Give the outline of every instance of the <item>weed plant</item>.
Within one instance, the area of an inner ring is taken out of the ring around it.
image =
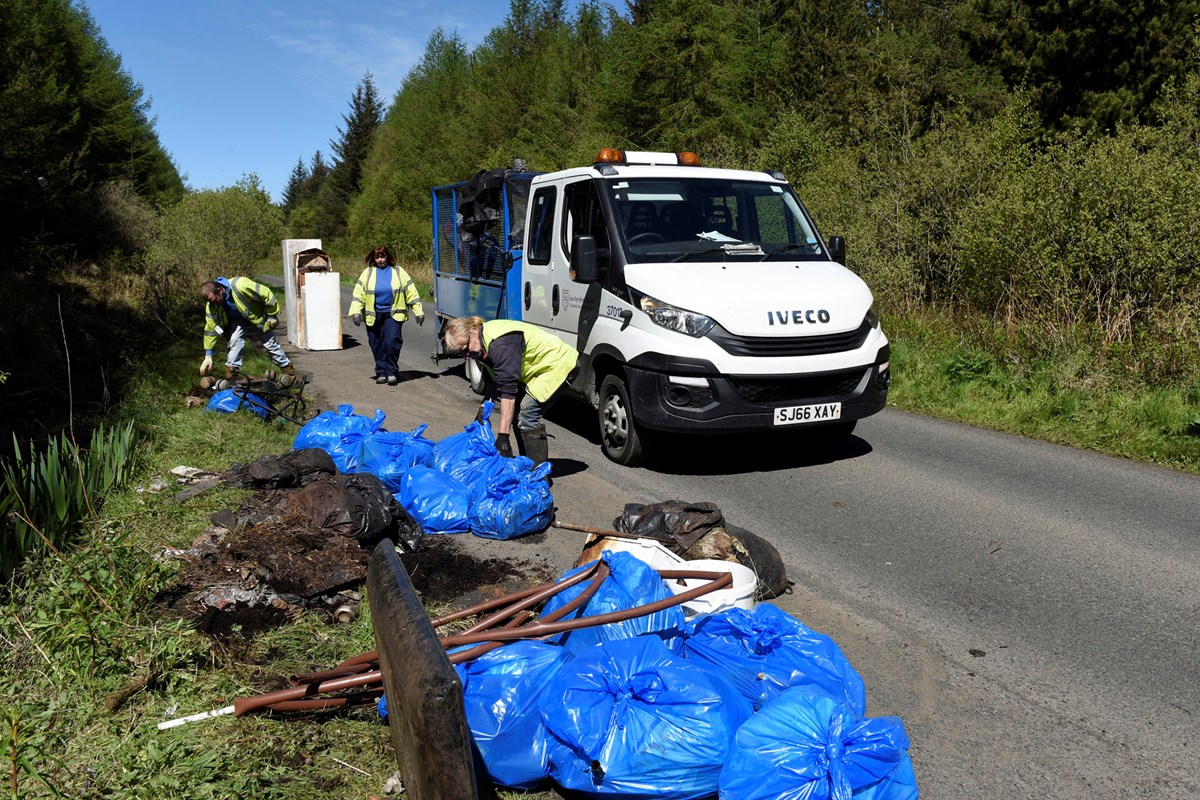
[[[40,453],[32,442],[26,451],[14,437],[12,461],[0,461],[0,529],[4,535],[0,542],[0,578],[8,579],[28,552],[61,549],[88,516],[94,517],[107,493],[125,483],[133,468],[134,436],[132,422],[116,428],[98,427],[93,433],[90,446],[84,451],[64,432],[50,439]]]

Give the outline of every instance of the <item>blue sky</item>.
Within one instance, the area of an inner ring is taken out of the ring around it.
[[[453,2],[393,2],[289,0],[78,0],[97,22],[102,36],[121,58],[124,69],[146,90],[160,141],[192,189],[229,187],[247,173],[255,173],[277,202],[297,159],[309,160],[318,148],[331,161],[331,147],[356,85],[369,70],[386,108],[406,75],[422,55],[429,36],[437,27],[459,35],[471,49],[506,19],[510,5],[502,0],[457,0]]]

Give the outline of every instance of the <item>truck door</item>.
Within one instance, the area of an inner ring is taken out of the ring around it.
[[[521,319],[548,328],[552,328],[553,311],[552,294],[554,281],[553,266],[553,255],[558,205],[559,184],[549,183],[538,186],[529,202],[527,221],[527,239],[522,268],[520,272]]]
[[[588,286],[572,281],[570,275],[570,251],[575,235],[593,236],[599,249],[607,251],[609,243],[603,208],[593,180],[586,176],[554,185],[545,185],[538,188],[530,203],[530,234],[524,274],[525,319],[543,326],[574,347],[579,347],[580,316]]]

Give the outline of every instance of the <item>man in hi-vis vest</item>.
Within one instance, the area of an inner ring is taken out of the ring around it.
[[[245,338],[248,334],[258,338],[280,371],[291,379],[296,374],[290,360],[276,339],[273,332],[278,323],[280,304],[270,287],[245,277],[226,278],[218,277],[201,285],[201,294],[206,303],[206,323],[204,333],[205,356],[199,370],[202,377],[212,370],[214,348],[219,334],[228,334],[229,346],[226,362],[226,378],[231,380],[241,367]]]

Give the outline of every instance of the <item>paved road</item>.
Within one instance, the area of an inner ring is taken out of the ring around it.
[[[838,642],[866,682],[870,715],[898,714],[905,722],[923,798],[1200,798],[1200,524],[1200,478],[889,410],[860,424],[856,435],[832,453],[811,452],[799,437],[766,436],[678,441],[645,469],[618,468],[599,453],[592,413],[565,401],[549,417],[559,520],[607,528],[626,503],[674,499],[715,501],[730,521],[767,537],[781,550],[795,586],[778,604]],[[351,403],[364,414],[381,407],[393,431],[428,424],[431,439],[459,432],[477,408],[457,362],[432,363],[432,327],[405,326],[404,383],[397,387],[375,386],[364,331],[346,324],[346,350],[296,353],[299,368],[311,372],[326,404]],[[486,543],[491,552],[531,553],[567,566],[579,552],[581,535],[557,530],[528,542]]]

